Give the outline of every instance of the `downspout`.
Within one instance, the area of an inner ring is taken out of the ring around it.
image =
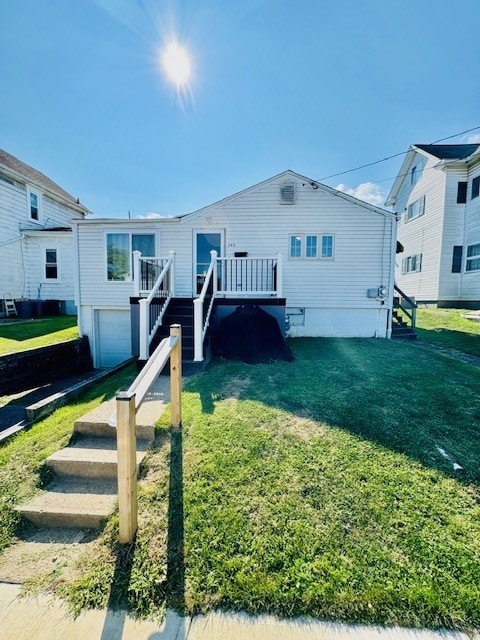
[[[388,303],[387,324],[387,330],[386,335],[387,339],[391,339],[392,329],[393,299],[394,295],[395,276],[396,254],[397,229],[398,223],[398,217],[396,212],[392,218],[390,252],[391,252],[390,269],[390,274],[387,299]]]
[[[73,221],[73,233],[74,255],[74,294],[75,304],[77,308],[77,323],[79,335],[81,337],[83,336],[81,307],[80,286],[80,267],[79,242],[78,225]]]

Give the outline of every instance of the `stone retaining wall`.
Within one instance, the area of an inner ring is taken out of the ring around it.
[[[30,388],[39,386],[51,381],[93,369],[88,338],[84,336],[75,340],[0,357],[0,394],[4,395],[16,393]]]

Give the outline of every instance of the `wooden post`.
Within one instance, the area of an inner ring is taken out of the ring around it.
[[[119,510],[119,542],[124,543],[133,542],[138,526],[137,483],[136,442],[135,421],[136,410],[134,393],[122,392],[116,397],[117,420],[117,441],[118,461],[117,466]]]
[[[182,380],[182,353],[181,326],[177,324],[170,326],[170,337],[178,337],[177,342],[170,355],[170,384],[171,406],[171,422],[173,428],[180,428],[182,420],[181,400]]]

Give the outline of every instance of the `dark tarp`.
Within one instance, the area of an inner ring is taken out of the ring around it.
[[[278,360],[293,361],[294,357],[290,349],[285,343],[282,333],[275,318],[257,305],[238,306],[235,311],[221,320],[219,332],[213,345],[214,354],[228,358],[237,359],[249,364],[266,363]]]

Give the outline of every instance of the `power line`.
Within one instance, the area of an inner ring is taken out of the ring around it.
[[[373,166],[392,159],[398,157],[408,154],[409,149],[406,150],[369,163],[364,164],[360,166],[347,170],[324,177],[323,177],[318,180],[319,182],[360,170],[367,167]],[[435,141],[429,144],[435,144],[475,131],[480,129],[480,125],[475,127],[471,128]]]

